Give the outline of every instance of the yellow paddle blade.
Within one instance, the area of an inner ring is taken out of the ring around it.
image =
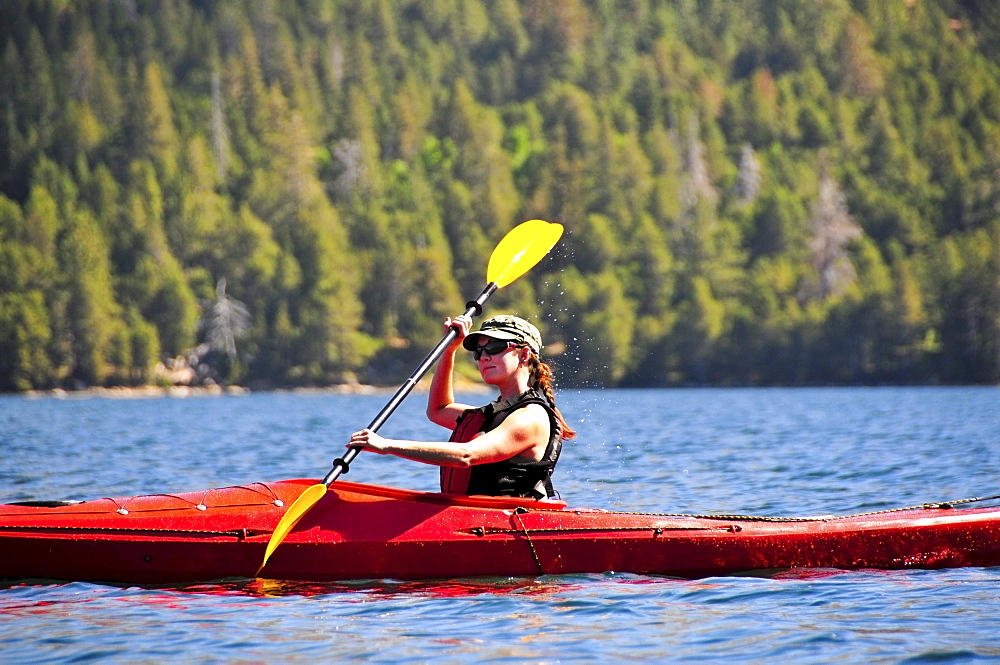
[[[327,488],[326,484],[320,483],[308,488],[296,499],[283,516],[276,527],[268,543],[263,562],[257,572],[257,576],[266,564],[270,556],[309,509],[325,495]]]
[[[563,229],[562,225],[536,219],[524,222],[514,228],[501,240],[490,257],[487,273],[487,283],[496,283],[498,287],[504,287],[523,275],[541,260],[551,249],[562,235]]]

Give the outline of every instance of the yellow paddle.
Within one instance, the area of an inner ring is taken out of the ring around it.
[[[563,227],[559,224],[546,222],[542,220],[529,220],[512,229],[500,242],[491,255],[487,270],[487,285],[475,300],[468,302],[465,316],[470,317],[482,314],[482,305],[496,290],[509,284],[524,274],[540,261],[551,249],[562,235]],[[306,489],[288,509],[276,527],[267,546],[263,562],[257,572],[259,574],[275,550],[300,520],[325,494],[330,485],[341,475],[348,472],[350,464],[359,453],[359,449],[352,448],[343,457],[335,460],[333,467],[321,482]],[[444,352],[458,334],[455,329],[450,329],[399,389],[367,428],[372,431],[377,431],[415,386],[420,379]]]

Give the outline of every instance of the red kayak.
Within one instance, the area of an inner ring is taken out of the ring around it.
[[[259,575],[288,580],[427,579],[472,576],[526,576],[614,571],[694,578],[757,570],[806,568],[869,569],[935,568],[1000,565],[1000,508],[960,508],[947,504],[845,517],[786,518],[645,514],[569,508],[562,502],[427,493],[338,481],[291,532]],[[316,480],[289,480],[179,494],[100,499],[69,505],[50,503],[0,505],[0,578],[39,578],[137,583],[187,582],[256,575],[271,533],[290,504]]]

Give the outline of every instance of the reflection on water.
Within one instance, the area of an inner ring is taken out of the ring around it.
[[[311,582],[263,579],[234,580],[215,583],[172,587],[172,591],[184,593],[201,593],[219,595],[245,595],[259,597],[303,596],[307,597],[337,594],[356,594],[360,599],[385,598],[398,595],[437,597],[450,597],[475,596],[483,594],[541,594],[572,590],[572,585],[553,583],[531,578],[464,578],[457,580],[404,581],[384,580],[368,580],[337,582]]]

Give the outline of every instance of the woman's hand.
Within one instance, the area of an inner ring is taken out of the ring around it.
[[[386,439],[368,429],[363,429],[352,434],[350,440],[346,447],[370,451],[380,454],[387,454],[386,449]]]
[[[460,347],[465,338],[470,332],[472,324],[472,319],[463,315],[452,318],[446,318],[444,322],[444,333],[446,334],[453,329],[459,333],[456,338],[449,347],[449,349],[456,350]]]

